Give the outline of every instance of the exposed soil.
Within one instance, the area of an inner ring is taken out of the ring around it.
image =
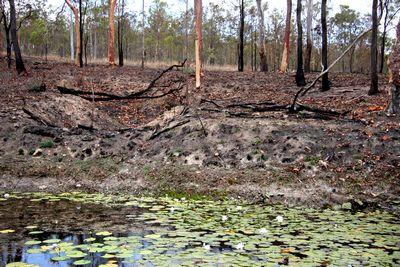
[[[259,201],[292,205],[305,204],[315,206],[340,204],[349,201],[361,207],[380,205],[386,208],[393,208],[393,203],[398,203],[400,194],[400,117],[387,117],[384,111],[388,99],[386,78],[381,77],[381,94],[372,97],[368,96],[369,78],[362,74],[331,74],[333,89],[327,93],[318,92],[318,87],[300,100],[302,104],[322,109],[347,112],[345,116],[333,117],[325,114],[302,111],[293,115],[284,111],[260,112],[253,107],[269,107],[275,105],[289,105],[298,88],[294,85],[294,76],[268,73],[205,72],[203,90],[193,91],[193,77],[189,69],[171,71],[158,81],[150,96],[158,95],[182,84],[187,84],[182,90],[161,98],[123,101],[92,102],[73,95],[61,95],[56,88],[57,84],[92,92],[106,92],[121,95],[139,91],[146,87],[159,70],[127,66],[122,68],[97,65],[81,69],[67,64],[30,59],[28,63],[30,76],[19,77],[5,68],[4,61],[1,66],[0,153],[0,190],[49,191],[83,190],[87,191],[118,192],[122,191],[138,194],[168,194],[193,197],[204,194],[214,197],[234,196]],[[311,74],[306,78],[310,80],[318,74]]]

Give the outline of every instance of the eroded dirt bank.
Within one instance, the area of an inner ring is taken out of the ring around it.
[[[260,88],[258,83],[252,80],[254,73],[234,79],[231,73],[209,73],[202,98],[217,100],[224,97],[224,102],[203,103],[195,108],[182,100],[188,97],[187,92],[152,101],[114,102],[103,104],[92,103],[77,96],[61,95],[55,89],[55,77],[44,79],[48,90],[39,92],[31,90],[32,78],[17,82],[10,77],[6,78],[1,88],[4,95],[0,115],[0,191],[63,191],[80,190],[94,192],[148,194],[194,197],[205,195],[212,197],[232,196],[245,198],[255,202],[282,203],[290,205],[331,206],[351,202],[353,207],[366,208],[379,206],[397,210],[400,193],[400,140],[399,118],[388,118],[380,111],[385,93],[377,98],[366,99],[362,91],[367,90],[363,76],[354,86],[350,81],[345,89],[338,87],[328,98],[317,92],[303,102],[318,104],[324,99],[328,99],[327,107],[334,108],[337,100],[339,110],[343,111],[352,106],[353,112],[349,116],[338,118],[328,118],[305,112],[290,114],[283,112],[250,112],[246,106],[215,111],[216,106],[224,106],[228,103],[272,101],[284,105],[296,88],[291,87],[290,76],[281,81],[270,79],[267,88]],[[140,84],[143,88],[151,73],[148,71],[129,82],[130,86]],[[85,82],[74,76],[72,86],[85,89]],[[176,71],[169,79],[186,78],[191,83],[190,77]],[[275,90],[282,81],[289,89],[280,93]],[[109,81],[108,87],[121,86],[121,81],[117,79]],[[67,75],[62,73],[64,67],[54,63],[54,68],[60,68],[59,80]],[[344,100],[345,91],[350,91],[351,101]],[[106,86],[104,81],[97,81],[97,85]],[[104,67],[98,67],[100,71],[108,72]],[[229,78],[233,79],[232,84],[226,82]],[[95,75],[95,71],[89,71],[89,75]]]

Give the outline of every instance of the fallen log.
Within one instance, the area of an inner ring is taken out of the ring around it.
[[[62,86],[57,86],[57,88],[61,94],[67,94],[79,96],[87,100],[97,102],[103,101],[122,100],[145,99],[150,99],[163,97],[176,91],[181,89],[181,86],[175,89],[172,89],[166,93],[159,95],[153,96],[145,95],[149,92],[154,88],[157,81],[163,77],[167,73],[175,68],[182,68],[186,64],[187,58],[180,64],[176,64],[171,66],[164,70],[154,79],[150,83],[146,88],[140,91],[136,92],[126,95],[117,95],[104,92],[94,92],[88,91],[69,88]]]

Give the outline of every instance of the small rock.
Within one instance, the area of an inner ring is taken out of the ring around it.
[[[43,153],[42,149],[36,149],[32,155],[34,157],[39,157],[43,155]]]

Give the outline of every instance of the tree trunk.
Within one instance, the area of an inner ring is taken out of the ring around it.
[[[185,0],[186,4],[185,17],[185,41],[184,54],[186,59],[190,56],[188,55],[189,39],[189,0]]]
[[[264,72],[268,72],[268,67],[266,53],[265,36],[265,32],[264,13],[262,7],[262,2],[261,0],[257,0],[258,13],[259,17],[259,45],[260,65],[260,71]]]
[[[311,71],[311,61],[313,44],[312,37],[312,30],[313,24],[312,26],[313,18],[313,0],[308,0],[307,3],[307,42],[306,47],[305,64],[304,69],[307,74]]]
[[[200,88],[201,86],[202,61],[202,12],[202,0],[195,0],[194,7],[195,5],[195,29],[196,33],[195,46],[196,71],[196,88]]]
[[[10,37],[10,28],[8,27],[6,22],[4,21],[5,34],[6,40],[6,52],[7,64],[8,68],[11,68],[12,58],[11,60],[12,54],[12,45]]]
[[[244,68],[244,24],[245,20],[244,5],[244,0],[240,0],[240,19],[239,38],[239,42],[238,61],[238,70],[239,72],[243,72]]]
[[[381,43],[380,64],[379,73],[383,73],[384,66],[385,60],[385,54],[386,42],[387,30],[388,22],[389,6],[390,0],[389,2],[388,0],[384,2],[384,6],[383,7],[385,12],[385,16],[384,20],[382,38]]]
[[[142,0],[142,51],[141,64],[141,68],[143,69],[145,65],[145,58],[146,54],[145,49],[145,0]]]
[[[73,61],[75,57],[75,53],[74,49],[75,47],[74,40],[74,36],[73,23],[72,12],[70,15],[70,24],[71,22],[70,29],[70,55],[71,61]]]
[[[10,10],[10,30],[11,36],[14,52],[16,65],[16,69],[18,74],[25,73],[26,71],[22,58],[21,51],[20,52],[19,42],[17,34],[17,26],[16,15],[15,4],[14,0],[9,0]]]
[[[116,0],[109,0],[109,27],[108,36],[109,34],[108,43],[108,59],[109,65],[114,66],[115,64],[115,31],[114,18],[115,14]]]
[[[124,18],[124,7],[125,3],[124,0],[122,0],[121,4],[120,9],[121,10],[118,22],[118,48],[119,62],[119,66],[123,66],[124,65],[123,48],[123,44]]]
[[[79,0],[79,46],[78,55],[79,63],[79,67],[83,68],[83,15],[82,4],[82,0]]]
[[[81,50],[81,42],[80,27],[80,23],[79,12],[78,8],[74,6],[70,0],[65,0],[65,1],[70,8],[74,14],[75,28],[75,34],[76,38],[75,42],[76,42],[75,48],[76,46],[75,52],[76,50],[75,57],[75,63],[78,67],[80,64],[79,50],[80,52]]]
[[[321,10],[322,38],[322,60],[323,70],[326,70],[328,67],[328,46],[327,25],[327,17],[326,19],[327,11],[327,0],[322,0],[321,6]],[[323,75],[322,80],[322,84],[321,91],[328,91],[330,88],[329,74],[327,73]]]
[[[374,95],[378,93],[378,76],[377,65],[378,51],[377,47],[378,31],[378,0],[373,0],[372,11],[372,24],[371,45],[371,66],[370,64],[371,71],[370,69],[371,84],[370,89],[368,93],[370,95]]]
[[[305,76],[304,78],[303,61],[303,34],[302,23],[301,19],[302,5],[301,0],[297,0],[297,7],[296,14],[298,34],[297,35],[297,64],[296,79],[296,83],[298,87],[306,85]]]
[[[391,94],[391,98],[390,103],[387,110],[389,114],[400,114],[400,19],[397,26],[397,40],[395,46],[393,47],[391,55],[389,59],[388,66],[390,77],[390,82],[392,85]]]
[[[284,47],[281,64],[280,68],[280,72],[284,73],[287,71],[289,63],[290,51],[290,44],[291,26],[291,22],[292,4],[292,0],[287,0],[287,8],[286,21],[285,30],[284,43]]]

